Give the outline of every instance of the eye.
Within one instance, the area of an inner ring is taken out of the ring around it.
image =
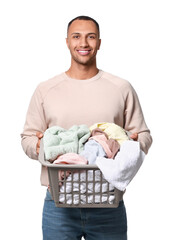
[[[95,36],[93,35],[89,35],[88,38],[93,39],[95,39]]]
[[[74,35],[73,38],[75,39],[79,39],[79,35]]]

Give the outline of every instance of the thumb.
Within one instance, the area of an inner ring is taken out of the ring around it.
[[[39,132],[36,132],[36,136],[39,138],[42,138],[43,137],[43,133]]]

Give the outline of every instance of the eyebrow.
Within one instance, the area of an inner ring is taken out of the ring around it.
[[[97,36],[97,34],[93,32],[89,32],[91,33],[87,33],[87,35],[92,35],[93,34]],[[70,35],[78,34],[82,34],[78,32],[75,32]]]

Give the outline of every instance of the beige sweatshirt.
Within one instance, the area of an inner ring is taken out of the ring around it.
[[[133,133],[139,133],[138,141],[139,141],[142,148],[146,154],[150,146],[151,146],[152,140],[149,129],[146,124],[136,92],[128,81],[122,79],[100,70],[93,78],[85,80],[79,80],[70,78],[64,73],[61,74],[53,78],[38,85],[31,99],[27,114],[23,132],[21,135],[22,139],[22,146],[26,154],[33,159],[38,159],[36,151],[36,146],[38,139],[36,136],[37,131],[44,133],[47,128],[57,125],[66,129],[67,129],[75,125],[85,124],[89,127],[95,123],[102,122],[107,122],[114,123]],[[41,184],[47,186],[48,182],[47,171],[43,166],[41,174]]]

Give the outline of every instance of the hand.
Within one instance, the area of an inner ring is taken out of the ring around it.
[[[36,147],[36,151],[38,155],[39,153],[40,147],[40,143],[42,136],[43,138],[43,133],[39,132],[36,132],[36,136],[38,137],[38,141]]]
[[[130,135],[130,138],[134,140],[135,141],[139,140],[138,139],[138,133],[134,133]]]

